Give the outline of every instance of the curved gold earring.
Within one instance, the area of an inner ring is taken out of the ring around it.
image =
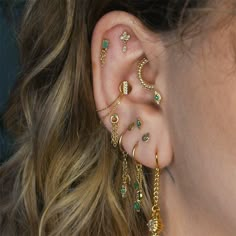
[[[141,62],[138,65],[138,78],[142,86],[146,89],[150,90],[154,90],[154,85],[148,83],[143,79],[142,72],[144,65],[145,65],[149,62],[147,58],[143,58]]]
[[[160,234],[163,230],[163,225],[161,220],[160,211],[159,195],[160,191],[160,171],[158,159],[158,155],[157,153],[155,157],[156,159],[156,166],[154,179],[154,183],[153,200],[152,215],[151,219],[148,223],[147,225],[151,234],[151,236],[160,236]]]
[[[154,85],[148,83],[143,79],[142,72],[144,65],[145,65],[149,62],[147,58],[143,58],[141,62],[138,65],[138,78],[142,86],[146,89],[154,91],[154,99],[157,104],[160,105],[162,98],[161,94],[155,90]]]

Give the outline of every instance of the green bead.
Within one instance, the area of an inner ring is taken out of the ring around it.
[[[155,95],[155,100],[158,101],[160,100],[160,96],[159,95]]]
[[[120,190],[120,192],[123,198],[126,197],[127,189],[127,187],[123,185],[122,186]]]
[[[138,212],[139,212],[141,208],[140,203],[136,202],[134,204],[134,209]]]
[[[109,45],[109,41],[107,40],[103,40],[102,45],[103,50],[104,49],[108,49]]]
[[[137,182],[134,183],[134,187],[137,191],[139,188],[139,183]]]
[[[139,129],[141,128],[142,124],[141,120],[139,119],[137,119],[136,124]]]

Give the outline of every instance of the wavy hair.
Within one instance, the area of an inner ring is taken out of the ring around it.
[[[137,215],[132,208],[135,193],[131,187],[126,200],[122,201],[119,191],[121,183],[121,164],[118,157],[118,153],[111,147],[108,131],[101,125],[97,115],[93,97],[91,67],[90,48],[91,37],[96,24],[103,15],[113,10],[123,10],[136,16],[151,30],[165,33],[174,32],[192,22],[198,17],[193,11],[201,1],[197,0],[141,0],[116,0],[37,0],[27,2],[20,34],[20,41],[22,68],[22,72],[12,93],[6,113],[4,114],[5,126],[14,139],[14,155],[0,169],[0,234],[5,236],[22,235],[54,236],[59,235],[116,235],[123,236],[132,235],[139,236],[147,234],[146,223],[150,215],[151,201],[149,186],[152,181],[152,172],[145,168],[143,211]],[[132,160],[128,160],[132,172]]]

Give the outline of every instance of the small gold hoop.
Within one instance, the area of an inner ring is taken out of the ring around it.
[[[159,168],[159,157],[157,152],[155,156],[156,162],[156,168]]]
[[[123,147],[122,142],[123,136],[125,134],[122,134],[121,136],[120,134],[119,143],[119,148],[121,152],[121,153],[126,154],[127,153]]]
[[[146,89],[150,90],[154,90],[154,85],[148,83],[143,79],[142,72],[144,65],[145,65],[149,62],[147,58],[143,58],[141,62],[138,65],[138,78],[142,86]]]
[[[132,156],[135,161],[135,157],[136,149],[138,146],[139,142],[137,142],[134,147],[132,151]]]

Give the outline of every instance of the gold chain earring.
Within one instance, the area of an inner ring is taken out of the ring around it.
[[[107,53],[109,46],[109,40],[105,39],[102,41],[102,48],[100,56],[101,65],[104,66],[104,65],[106,61]]]
[[[161,220],[160,211],[159,193],[160,191],[160,170],[158,160],[158,156],[156,153],[156,165],[157,165],[155,170],[154,183],[153,201],[152,214],[151,220],[148,223],[149,230],[151,234],[151,236],[159,236],[163,229],[163,225]]]
[[[123,53],[126,53],[127,49],[127,43],[130,39],[131,37],[127,32],[123,32],[123,33],[120,37],[120,39],[123,43],[123,50],[122,48]]]
[[[112,126],[111,139],[111,143],[115,149],[117,146],[119,141],[118,126],[119,122],[119,118],[118,114],[113,114],[111,117],[110,121],[111,121]]]
[[[154,91],[154,99],[157,104],[160,105],[162,98],[161,94],[155,90],[154,85],[150,84],[143,79],[142,71],[144,66],[149,62],[147,58],[143,58],[141,62],[138,63],[138,78],[143,88],[144,88],[148,90]]]
[[[111,104],[104,108],[95,111],[99,112],[103,112],[109,109],[111,110],[100,119],[104,120],[105,119],[113,113],[114,113],[117,108],[121,103],[121,100],[123,96],[129,95],[129,94],[132,90],[132,88],[128,81],[123,81],[122,83],[121,81],[119,88],[119,92],[120,92],[118,96]]]
[[[128,186],[129,182],[130,184],[130,177],[128,173],[128,161],[127,163],[128,154],[124,149],[122,143],[123,135],[121,135],[119,141],[119,145],[120,151],[122,154],[123,159],[122,162],[122,183],[120,191],[122,198],[124,198],[127,196]]]
[[[134,203],[134,209],[136,212],[140,212],[142,204],[143,194],[143,188],[142,184],[143,180],[143,169],[141,164],[136,161],[136,166],[135,164],[136,170],[136,180],[134,184],[134,187],[136,191],[136,199]],[[135,161],[135,157],[136,149],[138,145],[138,142],[134,147],[132,153],[132,154]]]

